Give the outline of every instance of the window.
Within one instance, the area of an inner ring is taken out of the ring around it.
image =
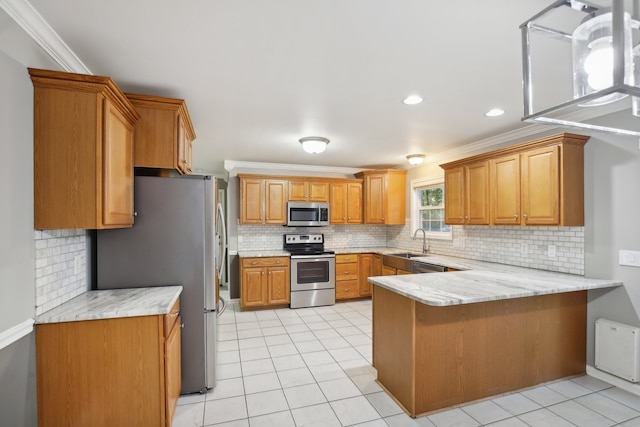
[[[427,233],[430,238],[451,239],[451,229],[449,225],[445,224],[444,207],[444,181],[442,177],[432,177],[412,181],[413,198],[412,207],[412,222],[413,228],[412,233],[419,228],[423,228]]]

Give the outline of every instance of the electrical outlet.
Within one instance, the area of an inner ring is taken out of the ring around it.
[[[556,256],[556,246],[554,245],[548,245],[548,257],[551,258],[555,258]]]
[[[620,250],[619,253],[619,264],[629,266],[640,267],[640,251]]]
[[[521,255],[524,256],[528,255],[528,244],[526,243],[521,243],[520,250]]]
[[[81,269],[82,265],[81,260],[82,262],[82,257],[78,255],[79,256],[75,256],[74,261],[74,275],[77,275],[81,273]]]

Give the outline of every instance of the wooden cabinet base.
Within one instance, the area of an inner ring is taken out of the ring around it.
[[[373,286],[373,364],[378,373],[378,380],[413,417],[432,411],[516,390],[557,379],[585,373],[586,362],[586,291],[441,307],[425,305],[378,286]]]
[[[180,321],[175,322],[165,338],[164,316],[144,316],[138,317],[42,324],[36,326],[36,347],[38,414],[39,426],[109,426],[170,426],[180,390]]]

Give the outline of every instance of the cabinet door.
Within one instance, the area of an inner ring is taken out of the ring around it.
[[[259,224],[263,223],[263,219],[264,181],[260,179],[248,178],[243,178],[241,181],[241,224]]]
[[[497,225],[515,225],[520,224],[520,156],[517,154],[491,160],[491,178],[492,202],[491,223]]]
[[[103,163],[102,190],[102,228],[106,228],[133,224],[133,127],[122,114],[115,108],[111,102],[105,99],[104,104],[103,151],[102,159]]]
[[[392,267],[389,267],[383,264],[382,267],[382,274],[383,276],[392,275],[396,275],[396,268]]]
[[[288,182],[283,180],[265,180],[264,188],[265,188],[265,217],[264,224],[286,224],[286,207]]]
[[[385,224],[385,218],[384,206],[385,200],[385,176],[380,174],[381,175],[367,175],[365,187],[366,188],[365,199],[365,223],[370,224]]]
[[[465,182],[464,177],[464,167],[458,167],[456,168],[448,169],[444,171],[445,201],[445,224],[464,224],[464,186]]]
[[[258,307],[266,305],[268,302],[268,295],[267,284],[265,274],[266,268],[243,268],[240,289],[242,307]]]
[[[268,292],[268,303],[273,305],[280,304],[289,304],[290,300],[290,284],[289,269],[281,267],[269,267],[267,270]]]
[[[313,202],[329,202],[329,182],[324,182],[312,181],[308,183],[308,201]]]
[[[376,254],[374,255],[373,255],[371,271],[371,276],[381,276],[382,274],[382,255]]]
[[[347,188],[345,183],[331,183],[330,188],[330,223],[346,223],[347,199]]]
[[[171,426],[177,403],[181,390],[181,319],[178,318],[173,327],[165,342],[165,358],[164,362],[165,370],[165,396],[166,424]]]
[[[289,181],[288,186],[288,201],[306,201],[307,199],[308,183],[305,181]]]
[[[346,183],[347,201],[346,200],[347,221],[349,223],[362,223],[362,218],[363,206],[362,202],[363,198],[362,189],[362,183],[358,182],[354,183]]]
[[[371,254],[360,254],[359,257],[359,296],[371,296],[371,285],[368,281],[368,279],[371,275],[373,255]]]
[[[552,146],[526,152],[521,155],[521,177],[522,204],[523,225],[550,225],[559,224],[559,146]]]
[[[489,209],[489,161],[483,161],[465,166],[465,207],[466,205],[465,220],[465,224],[481,224],[488,225],[490,216]]]

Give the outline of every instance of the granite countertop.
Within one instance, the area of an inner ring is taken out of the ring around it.
[[[35,322],[37,324],[92,320],[115,318],[168,314],[183,290],[182,286],[163,286],[157,287],[89,291],[66,302],[59,306],[36,317]]]
[[[532,296],[621,286],[623,282],[607,279],[594,279],[581,276],[466,259],[439,255],[430,255],[423,257],[412,258],[415,260],[457,269],[464,271],[453,272],[371,277],[369,281],[376,285],[390,290],[424,304],[435,306],[443,306],[474,303]]]
[[[289,257],[290,253],[282,249],[276,250],[270,249],[272,250],[255,250],[247,251],[249,250],[238,251],[238,256],[242,258],[268,257],[280,257],[284,256]]]

